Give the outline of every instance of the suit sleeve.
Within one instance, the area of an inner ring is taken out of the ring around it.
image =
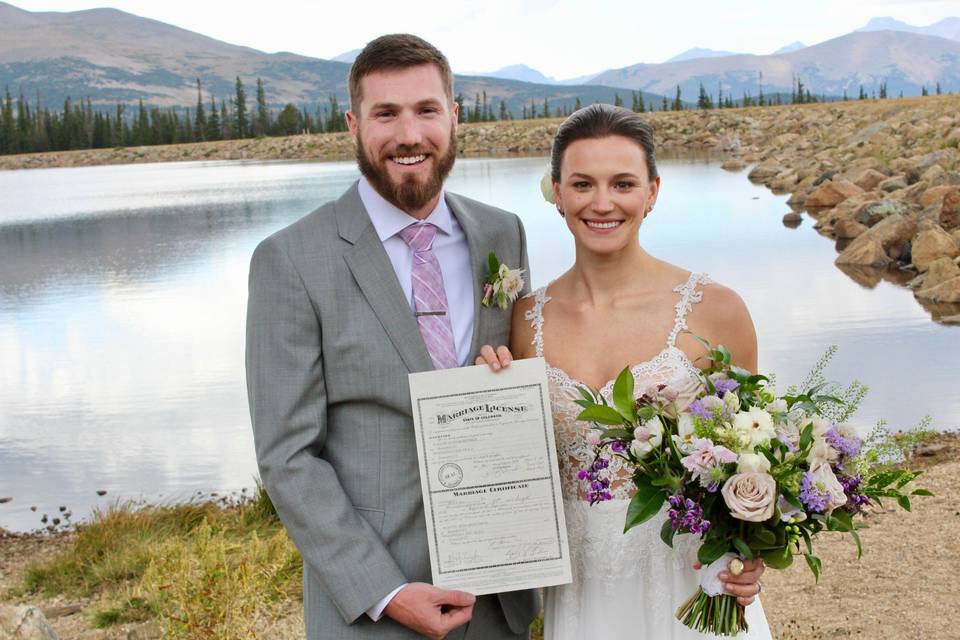
[[[246,365],[248,396],[260,475],[282,521],[312,572],[318,576],[346,623],[350,623],[407,580],[375,530],[354,509],[333,468],[322,456],[328,429],[320,318],[294,265],[275,237],[266,239],[254,252],[250,269],[247,320]]]
[[[532,275],[530,272],[528,257],[527,245],[524,227],[520,218],[515,216],[519,234],[520,245],[521,267],[524,271],[524,285],[519,297],[523,297],[530,293],[531,289]]]

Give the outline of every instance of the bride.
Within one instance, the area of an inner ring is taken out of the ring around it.
[[[699,273],[692,273],[647,254],[638,241],[643,220],[654,209],[660,186],[652,130],[637,114],[619,107],[596,104],[575,112],[559,127],[552,150],[551,171],[557,210],[571,233],[576,247],[576,261],[566,273],[514,305],[510,348],[485,346],[476,362],[499,370],[513,359],[540,356],[546,360],[573,570],[573,583],[545,590],[545,639],[620,638],[659,640],[707,637],[682,625],[674,616],[675,609],[694,593],[698,585],[695,563],[697,541],[690,535],[677,536],[673,550],[659,539],[662,516],[622,533],[629,494],[629,473],[611,463],[613,499],[590,507],[576,473],[593,459],[585,438],[589,425],[575,420],[581,408],[574,403],[576,386],[587,386],[610,398],[614,379],[625,366],[631,365],[638,395],[653,384],[669,382],[676,389],[690,389],[696,382],[697,366],[707,366],[705,348],[684,330],[729,348],[737,366],[756,371],[757,345],[751,318],[739,295]],[[771,638],[758,595],[762,562],[745,561],[746,569],[739,577],[721,572],[727,590],[746,606],[749,632],[736,637]]]

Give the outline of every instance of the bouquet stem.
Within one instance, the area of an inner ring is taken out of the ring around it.
[[[694,595],[678,608],[675,616],[686,626],[702,633],[710,633],[722,636],[733,636],[748,629],[744,607],[739,604],[734,596],[726,595],[710,596],[705,593],[702,588],[698,588]]]

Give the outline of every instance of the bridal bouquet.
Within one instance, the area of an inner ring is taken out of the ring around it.
[[[857,515],[885,498],[896,500],[903,509],[910,510],[910,496],[932,495],[927,491],[906,486],[921,473],[897,466],[899,450],[882,425],[865,441],[844,424],[867,390],[856,382],[841,394],[822,380],[822,370],[834,351],[830,349],[805,382],[803,389],[777,397],[767,376],[753,374],[732,365],[729,351],[702,341],[709,351],[711,367],[703,371],[700,387],[691,395],[662,384],[645,390],[636,398],[632,373],[626,368],[614,383],[611,405],[601,396],[581,387],[581,419],[600,427],[587,437],[594,444],[595,460],[579,473],[591,504],[610,499],[610,458],[619,457],[637,489],[627,511],[625,531],[655,517],[668,503],[667,517],[661,529],[661,539],[671,547],[677,533],[700,535],[699,562],[706,566],[700,571],[700,588],[677,610],[676,617],[693,630],[729,636],[748,629],[743,609],[715,577],[728,564],[735,575],[743,568],[739,558],[762,558],[768,566],[781,570],[791,564],[796,554],[802,554],[817,580],[822,563],[814,553],[814,537],[823,530],[849,533],[862,553]]]

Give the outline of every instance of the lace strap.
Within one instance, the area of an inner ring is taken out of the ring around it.
[[[672,290],[677,293],[681,293],[681,297],[675,306],[676,313],[674,326],[668,337],[667,346],[674,346],[676,339],[680,332],[687,329],[686,318],[691,309],[692,305],[701,301],[703,294],[702,290],[698,290],[698,286],[713,283],[707,274],[699,273],[691,273],[687,281]]]
[[[535,331],[534,337],[531,343],[535,346],[536,355],[543,358],[544,349],[542,329],[544,320],[543,315],[543,307],[550,299],[546,294],[547,287],[543,286],[525,297],[534,297],[535,302],[533,307],[525,312],[524,317],[527,321],[530,321]]]

